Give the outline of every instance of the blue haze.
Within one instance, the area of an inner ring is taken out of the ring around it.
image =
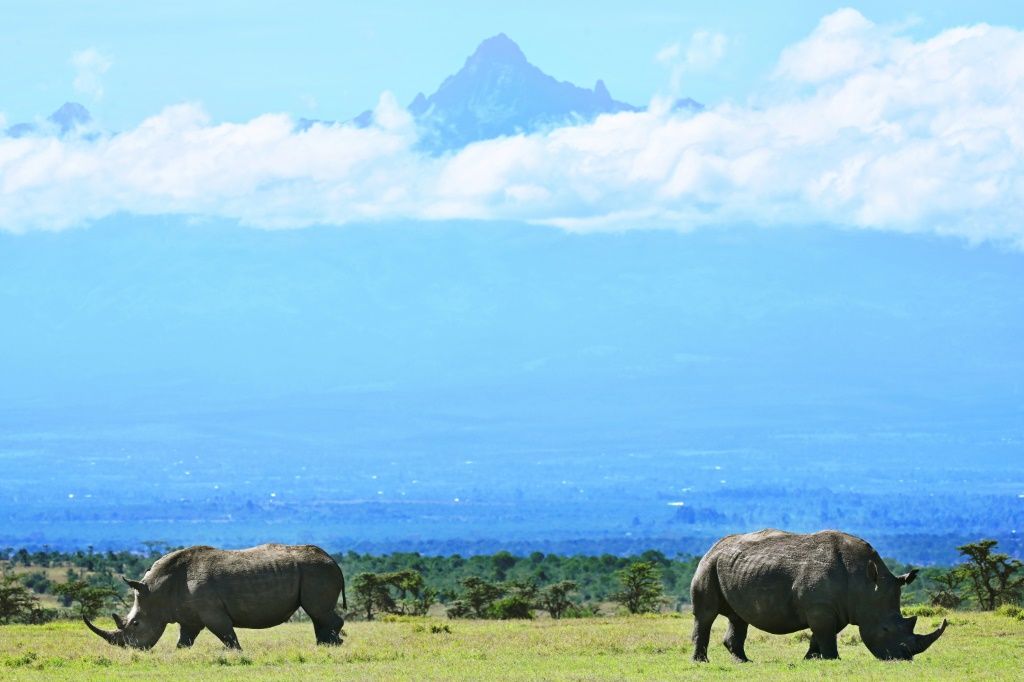
[[[1022,450],[1024,278],[1020,254],[925,237],[854,231],[737,227],[686,234],[665,231],[580,235],[517,224],[397,224],[264,232],[217,221],[121,216],[79,231],[0,236],[0,314],[6,322],[0,346],[0,432],[2,544],[125,546],[146,539],[238,545],[267,540],[318,540],[337,549],[491,550],[502,546],[597,552],[655,547],[699,552],[714,535],[771,525],[808,529],[835,525],[870,536],[880,548],[910,560],[949,561],[954,541],[994,535],[1017,553],[1024,514]]]

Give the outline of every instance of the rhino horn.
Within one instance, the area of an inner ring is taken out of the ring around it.
[[[922,653],[930,647],[944,632],[948,624],[948,620],[944,619],[941,624],[934,632],[924,635],[915,635],[915,648],[914,655]]]
[[[83,620],[89,629],[109,643],[115,645],[119,644],[119,632],[110,632],[102,629],[94,625],[87,617],[83,616]]]
[[[116,625],[119,630],[124,630],[126,626],[124,622],[120,616],[116,613],[112,613],[111,615]]]

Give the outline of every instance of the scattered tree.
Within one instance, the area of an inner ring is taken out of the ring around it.
[[[396,607],[387,584],[381,577],[385,574],[362,573],[354,577],[352,584],[356,603],[360,608],[365,610],[366,620],[373,620],[375,612],[390,612]]]
[[[462,593],[451,605],[448,610],[448,616],[454,618],[463,618],[467,617],[480,618],[486,618],[488,610],[494,602],[503,596],[504,592],[502,587],[476,576],[468,576],[460,581],[463,589]]]
[[[396,572],[384,573],[361,573],[353,579],[353,590],[356,602],[360,608],[365,610],[367,620],[372,620],[375,613],[390,613],[410,615],[425,615],[436,599],[437,593],[434,589],[427,587],[421,574],[411,568]]]
[[[660,569],[655,564],[648,562],[636,562],[618,573],[620,590],[611,596],[612,600],[622,604],[632,614],[657,612],[664,601],[663,587]]]
[[[564,580],[547,586],[541,591],[539,601],[540,607],[547,611],[552,619],[560,619],[574,604],[570,597],[577,589],[577,582],[570,580]]]
[[[425,581],[421,573],[410,568],[383,576],[384,582],[395,589],[400,594],[395,603],[397,612],[408,615],[425,615],[436,600],[437,590],[426,586]]]
[[[108,607],[112,600],[120,597],[118,591],[111,587],[91,585],[83,580],[76,580],[54,586],[54,592],[65,598],[65,605],[76,604],[76,614],[92,619],[96,617]]]
[[[993,610],[1003,604],[1017,604],[1024,596],[1024,563],[1003,553],[996,553],[992,551],[997,544],[997,540],[985,539],[978,542],[964,545],[956,549],[969,560],[955,569],[962,577],[967,584],[967,588],[982,610]]]
[[[28,587],[15,575],[0,576],[0,623],[5,624],[13,622],[23,621],[29,618],[33,612],[39,609],[38,600]]]
[[[503,590],[503,596],[492,603],[487,610],[487,617],[502,620],[517,619],[532,619],[534,615],[533,610],[537,602],[538,590],[536,584],[531,581],[511,581],[499,587]]]
[[[492,558],[493,563],[497,580],[501,581],[506,580],[507,572],[516,565],[518,559],[508,551],[503,550],[496,553]]]
[[[53,584],[47,577],[45,573],[41,571],[36,571],[22,575],[22,580],[27,587],[37,594],[43,594],[49,591]]]
[[[936,586],[927,592],[931,605],[946,608],[956,608],[962,603],[963,599],[958,593],[965,577],[960,570],[954,569],[932,576],[931,580]]]

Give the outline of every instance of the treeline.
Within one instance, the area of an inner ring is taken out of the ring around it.
[[[651,550],[638,555],[624,557],[607,554],[596,556],[578,555],[568,556],[535,552],[525,556],[516,556],[503,550],[494,554],[463,557],[457,554],[449,556],[425,556],[415,553],[395,553],[384,555],[362,554],[351,552],[336,557],[348,577],[364,573],[392,573],[409,569],[421,575],[426,585],[437,592],[439,602],[446,603],[458,597],[465,579],[473,577],[495,583],[518,582],[543,586],[567,580],[574,581],[580,599],[585,602],[606,602],[619,587],[617,573],[637,562],[651,563],[659,568],[666,593],[674,608],[689,602],[689,585],[700,557],[688,556],[667,557],[663,553]]]
[[[506,551],[477,556],[428,556],[413,552],[375,555],[352,552],[334,555],[348,578],[351,617],[373,618],[381,614],[420,615],[440,609],[452,618],[530,618],[540,610],[552,617],[580,617],[624,611],[635,613],[688,608],[689,586],[700,558],[695,556],[670,556],[651,550],[632,557],[546,554],[537,551],[521,557]],[[108,552],[0,549],[0,622],[44,622],[58,617],[83,614],[93,616],[110,608],[123,609],[129,604],[130,595],[120,576],[141,577],[155,560],[173,548],[157,542],[147,542],[143,551]],[[996,540],[984,540],[957,547],[964,561],[951,568],[927,568],[903,591],[904,604],[927,604],[949,608],[993,609],[1003,605],[1016,605],[1024,601],[1024,564],[997,550]],[[895,574],[906,572],[912,567],[893,560],[885,560]],[[44,606],[40,598],[48,595],[46,601],[57,606]]]

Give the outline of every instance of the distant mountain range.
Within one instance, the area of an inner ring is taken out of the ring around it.
[[[414,117],[420,132],[420,148],[433,153],[458,149],[473,142],[502,136],[533,132],[591,121],[601,114],[644,111],[645,107],[633,105],[613,98],[604,82],[599,79],[591,90],[551,77],[529,62],[519,46],[503,32],[483,41],[458,72],[446,78],[434,93],[428,96],[420,92],[406,108]],[[43,134],[65,136],[72,133],[96,136],[89,111],[79,103],[67,102],[43,121],[18,123],[6,129],[5,134],[10,137]],[[674,110],[694,113],[703,110],[703,105],[688,97],[675,101]],[[366,110],[343,124],[367,127],[373,123],[373,110]],[[305,130],[316,124],[337,125],[336,121],[299,118],[296,130]]]

